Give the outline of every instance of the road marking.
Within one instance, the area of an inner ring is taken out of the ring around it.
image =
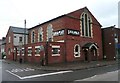
[[[5,71],[19,78],[20,79],[22,79],[22,77],[18,76],[18,75],[13,73],[8,70]]]
[[[21,77],[18,75],[13,73],[8,70],[5,71],[19,78],[20,79],[25,79],[38,77],[48,76],[53,75],[66,73],[72,72],[74,71],[63,71],[50,73],[43,74],[33,75],[29,76]]]
[[[59,71],[61,72],[56,72],[44,74],[34,75],[30,76],[22,77],[22,79],[32,78],[45,76],[51,75],[60,74],[72,72],[74,71]]]
[[[84,81],[88,80],[92,78],[94,78],[98,75],[94,75],[94,76],[83,79],[79,80],[74,80],[77,81]]]
[[[16,72],[14,73],[19,72],[23,72],[26,71],[24,72],[30,71],[34,71],[36,69],[28,68],[24,68],[22,69],[12,69],[11,72]]]

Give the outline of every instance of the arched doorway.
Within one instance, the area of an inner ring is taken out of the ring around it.
[[[98,47],[95,43],[88,43],[86,44],[82,47],[84,56],[84,60],[87,61],[96,61],[97,59],[97,55],[98,57],[97,53]]]
[[[91,59],[92,61],[96,61],[97,59],[97,48],[94,46],[92,46],[90,50]]]

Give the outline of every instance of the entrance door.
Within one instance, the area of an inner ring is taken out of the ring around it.
[[[98,60],[97,59],[97,49],[94,47],[92,47],[91,50],[91,59],[94,61]]]
[[[85,61],[88,61],[88,51],[86,50],[84,51],[85,55]]]

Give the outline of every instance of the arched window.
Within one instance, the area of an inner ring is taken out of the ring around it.
[[[81,27],[81,36],[86,37],[92,37],[92,26],[91,22],[92,24],[92,19],[91,18],[87,13],[83,13],[81,16],[81,23],[80,21],[81,25],[80,23]]]
[[[74,56],[76,57],[80,57],[80,45],[78,44],[77,43],[74,47]]]
[[[91,36],[92,32],[92,27],[91,23],[92,21],[90,17],[88,19],[88,23],[89,31],[89,35],[91,38],[92,34]]]
[[[82,16],[82,22],[81,20],[82,28],[82,35],[86,35],[84,33],[84,13]]]
[[[49,24],[47,27],[47,41],[53,41],[53,31],[52,24]]]
[[[31,36],[31,43],[35,43],[35,31],[32,31]]]
[[[41,26],[38,31],[38,42],[44,41],[43,40],[43,28]]]
[[[11,51],[9,47],[8,51],[8,55],[10,55]]]

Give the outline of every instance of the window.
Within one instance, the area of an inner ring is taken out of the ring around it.
[[[82,16],[82,34],[84,37],[84,13]]]
[[[53,29],[51,24],[49,24],[47,28],[47,41],[51,41],[49,42],[53,41]]]
[[[32,47],[28,47],[28,56],[32,56]]]
[[[35,56],[40,56],[40,46],[35,46]]]
[[[60,46],[52,46],[52,56],[60,56]]]
[[[24,48],[22,48],[22,56],[24,56],[25,50],[24,52]]]
[[[9,36],[8,41],[10,44],[11,41],[11,37]]]
[[[81,31],[81,36],[86,37],[92,37],[92,26],[91,22],[92,24],[92,19],[91,18],[87,13],[83,13],[81,16],[81,23],[80,21],[81,25],[80,23],[81,27],[82,30]]]
[[[16,38],[16,36],[13,37]]]
[[[11,51],[9,47],[8,51],[8,55],[10,55]]]
[[[22,42],[22,37],[19,37],[19,42]]]
[[[39,31],[38,34],[38,42],[44,41],[43,40],[43,31],[42,27],[37,31]]]
[[[74,56],[76,57],[80,57],[80,48],[79,44],[76,44],[74,47]]]
[[[32,31],[31,36],[31,43],[35,43],[35,33],[36,32]]]
[[[17,56],[21,55],[20,54],[20,48],[17,48]]]

